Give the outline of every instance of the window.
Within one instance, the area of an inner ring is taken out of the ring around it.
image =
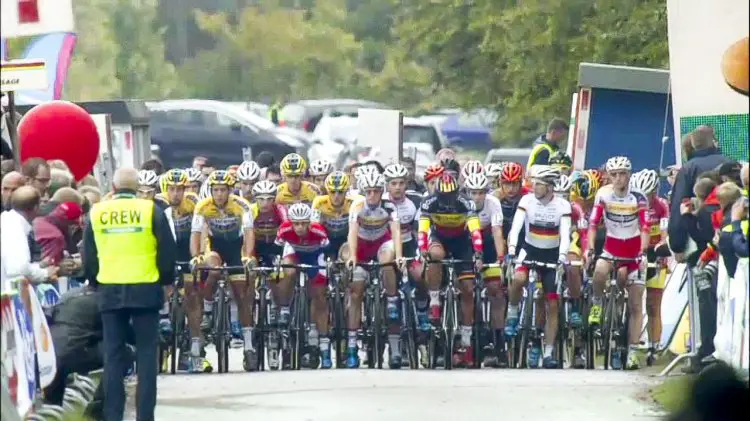
[[[403,126],[403,143],[425,143],[431,145],[436,154],[441,148],[440,140],[436,131],[432,126]]]
[[[165,112],[166,116],[166,121],[173,123],[179,124],[200,125],[202,124],[200,116],[196,111],[188,110],[171,110]]]
[[[230,130],[234,126],[242,126],[240,123],[228,116],[218,113],[210,111],[200,111],[201,116],[204,127],[212,129],[221,129]]]

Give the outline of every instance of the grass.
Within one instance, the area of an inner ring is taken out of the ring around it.
[[[682,409],[688,398],[689,390],[692,384],[692,377],[688,376],[668,377],[662,384],[658,385],[651,389],[650,393],[653,400],[670,413]]]

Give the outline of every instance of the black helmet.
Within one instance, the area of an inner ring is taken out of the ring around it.
[[[566,154],[566,153],[562,151],[558,151],[552,155],[549,160],[549,165],[556,167],[562,170],[566,170],[571,168],[573,163],[571,157]]]

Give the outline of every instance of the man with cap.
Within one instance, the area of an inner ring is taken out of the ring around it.
[[[153,421],[156,402],[156,379],[158,371],[157,351],[159,340],[158,328],[159,310],[164,304],[163,286],[173,283],[176,251],[176,244],[166,217],[155,205],[154,201],[137,198],[138,172],[133,168],[120,168],[114,173],[113,182],[115,192],[113,199],[97,203],[91,208],[84,233],[83,252],[84,271],[88,280],[98,291],[97,298],[102,317],[104,357],[104,419],[119,421],[123,419],[125,392],[123,382],[125,370],[125,351],[128,327],[131,323],[135,334],[138,387],[136,395],[137,419],[141,421]]]

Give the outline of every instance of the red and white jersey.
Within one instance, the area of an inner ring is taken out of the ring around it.
[[[589,221],[591,226],[597,226],[603,221],[607,238],[625,240],[640,237],[641,231],[647,229],[648,225],[646,216],[648,205],[648,200],[641,192],[629,189],[623,196],[618,196],[611,184],[600,188],[596,196]]]
[[[279,228],[275,243],[280,246],[287,246],[292,248],[295,252],[306,253],[312,253],[320,251],[330,243],[325,229],[320,223],[311,223],[307,235],[303,237],[298,236],[294,230],[291,221],[284,221]]]
[[[669,218],[669,205],[665,199],[655,196],[654,199],[649,201],[649,206],[647,212],[647,221],[649,229],[650,239],[650,246],[654,246],[660,243],[661,239],[661,233],[667,229]]]

